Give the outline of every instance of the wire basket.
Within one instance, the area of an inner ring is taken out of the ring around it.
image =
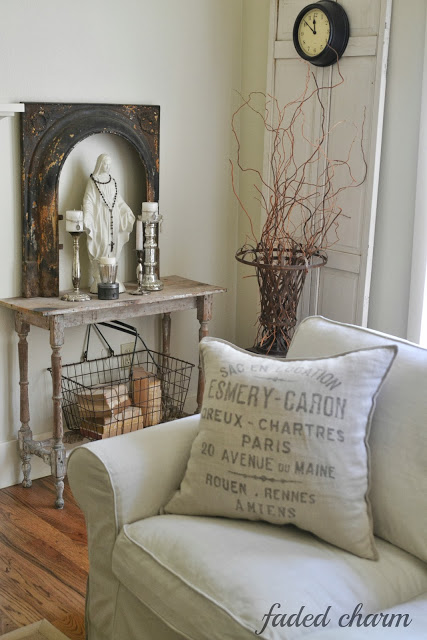
[[[125,355],[115,355],[62,366],[62,407],[65,424],[69,430],[79,430],[82,435],[92,440],[102,439],[182,417],[192,371],[194,365],[168,355],[146,349],[133,352],[131,365]]]

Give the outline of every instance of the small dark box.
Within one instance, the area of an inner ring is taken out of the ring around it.
[[[115,300],[119,298],[119,283],[98,283],[98,298],[101,300]]]

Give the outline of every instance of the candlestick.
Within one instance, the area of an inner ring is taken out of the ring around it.
[[[163,289],[163,284],[158,276],[159,250],[157,242],[158,232],[158,226],[162,218],[158,211],[158,203],[148,202],[142,204],[142,219],[144,223],[145,240],[144,245],[144,270],[141,287],[146,290],[150,291],[154,291]]]
[[[150,293],[142,288],[143,271],[143,251],[137,250],[137,262],[136,274],[138,286],[136,290],[131,290],[127,292],[133,295],[144,295]]]
[[[91,298],[88,294],[80,292],[79,288],[81,275],[80,271],[79,248],[79,239],[84,227],[82,223],[84,213],[75,211],[73,212],[68,211],[66,214],[66,224],[73,225],[70,233],[73,239],[73,252],[72,275],[72,280],[74,291],[63,295],[61,299],[67,301],[74,302],[89,301]],[[72,217],[67,217],[67,214],[77,214],[81,213],[81,219],[72,219]]]

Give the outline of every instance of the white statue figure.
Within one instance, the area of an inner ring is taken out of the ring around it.
[[[118,263],[123,246],[127,243],[135,221],[135,216],[118,192],[117,182],[110,173],[111,159],[108,154],[101,154],[97,160],[95,168],[88,181],[83,200],[84,228],[87,234],[87,245],[91,266],[91,273],[93,280],[90,291],[97,294],[97,286],[100,281],[99,270],[99,258],[104,257],[114,257]],[[119,282],[120,292],[126,291],[123,283]]]

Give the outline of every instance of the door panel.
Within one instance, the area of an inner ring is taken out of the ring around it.
[[[366,178],[360,187],[347,189],[340,194],[338,202],[343,211],[338,228],[332,228],[328,235],[328,266],[309,272],[299,310],[299,318],[316,313],[339,320],[365,325],[367,320],[380,160],[386,69],[391,12],[391,0],[343,0],[341,3],[348,13],[350,24],[350,39],[346,51],[340,61],[339,68],[344,78],[344,84],[322,93],[330,128],[341,122],[329,136],[326,152],[329,158],[341,158],[346,157],[356,131],[355,124],[360,130],[364,119],[363,140],[363,152],[367,167]],[[298,97],[305,86],[306,66],[299,58],[292,43],[293,22],[300,10],[308,4],[307,0],[272,0],[271,10],[270,57],[268,91],[283,105]],[[360,141],[354,141],[350,159],[352,176],[344,166],[336,170],[337,185],[351,183],[352,178],[359,182],[364,173],[364,161],[360,151]],[[306,110],[305,132],[312,141],[320,134],[320,107],[313,101]],[[322,68],[310,66],[320,86],[330,85],[339,81],[338,65]],[[307,157],[308,144],[300,141],[294,148],[298,158]],[[264,170],[268,176],[268,161],[271,138],[267,133]],[[318,166],[311,169],[320,172],[324,169]]]
[[[353,310],[356,303],[357,293],[358,274],[342,269],[338,270],[327,266],[321,270],[319,288],[319,304],[318,313],[331,319],[343,322],[354,323]]]

